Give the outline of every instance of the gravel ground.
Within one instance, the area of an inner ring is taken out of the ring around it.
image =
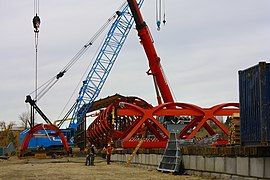
[[[95,166],[84,166],[84,158],[79,157],[73,158],[46,159],[36,159],[34,158],[20,159],[14,156],[6,160],[0,160],[0,179],[6,180],[7,179],[40,179],[38,180],[47,179],[53,180],[66,179],[74,179],[79,180],[83,179],[100,180],[122,180],[120,179],[129,180],[137,180],[141,179],[152,180],[193,180],[206,179],[200,177],[185,175],[176,175],[169,173],[164,173],[154,170],[149,170],[145,168],[131,166],[127,167],[122,164],[112,162],[110,165],[107,165],[104,159],[97,157],[95,160]]]

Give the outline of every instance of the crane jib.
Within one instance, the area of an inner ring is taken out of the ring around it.
[[[155,82],[162,96],[164,102],[174,102],[173,96],[167,82],[160,63],[160,57],[158,56],[154,46],[153,40],[151,36],[151,34],[145,22],[144,21],[139,9],[136,5],[136,1],[134,0],[127,0],[132,12],[133,17],[134,17],[138,33],[139,38],[140,37],[143,47],[148,59],[151,72],[152,75],[155,76],[156,81]],[[158,96],[158,101],[160,101],[159,97]]]
[[[123,45],[134,23],[134,19],[128,5],[128,3],[123,9],[117,12],[118,17],[112,25],[97,56],[95,61],[92,66],[80,90],[79,95],[77,99],[77,104],[74,110],[73,114],[72,119],[69,125],[69,128],[76,129],[79,124],[81,123],[89,109],[99,94],[112,68],[115,61],[118,56]],[[145,0],[137,0],[138,7],[141,7],[144,1]]]

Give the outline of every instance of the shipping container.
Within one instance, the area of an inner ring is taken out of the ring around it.
[[[244,70],[238,72],[239,76],[239,89],[240,111],[240,134],[241,144],[243,145],[270,146],[270,64],[265,62],[259,62],[259,64]]]

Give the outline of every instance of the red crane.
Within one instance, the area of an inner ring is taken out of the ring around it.
[[[149,62],[149,66],[150,68],[148,72],[149,75],[153,75],[153,77],[156,89],[158,101],[159,104],[162,104],[161,97],[159,96],[159,92],[160,92],[164,103],[169,102],[174,102],[174,100],[172,94],[165,77],[163,73],[162,68],[160,62],[160,57],[158,56],[154,46],[153,40],[151,37],[150,31],[149,31],[148,27],[143,19],[137,4],[136,0],[127,0],[129,6],[136,24],[136,28],[145,52],[147,56]]]
[[[172,118],[184,116],[194,117],[191,121],[181,132],[178,138],[192,139],[203,126],[212,137],[216,132],[206,121],[212,121],[224,134],[228,136],[229,132],[225,126],[215,117],[218,116],[229,116],[235,113],[239,113],[239,103],[225,103],[208,108],[204,108],[191,104],[174,102],[172,94],[162,70],[159,57],[156,52],[150,32],[146,24],[143,19],[137,4],[136,0],[127,0],[129,6],[134,19],[140,40],[149,62],[149,67],[148,74],[153,75],[159,106],[153,107],[142,99],[134,97],[120,98],[112,103],[103,111],[99,115],[90,125],[87,130],[87,134],[88,140],[98,146],[102,146],[105,143],[112,140],[115,141],[115,146],[126,148],[135,148],[137,145],[140,139],[143,139],[142,148],[165,148],[169,137],[171,133],[159,121],[159,117],[172,117]],[[189,133],[190,129],[193,133]],[[146,133],[146,138],[143,138]]]

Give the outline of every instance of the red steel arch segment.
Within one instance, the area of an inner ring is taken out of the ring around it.
[[[204,115],[204,112],[202,108],[198,106],[192,104],[176,102],[169,102],[171,103],[166,103],[159,105],[155,107],[154,106],[154,110],[153,115],[158,116],[181,116],[185,115],[192,116],[200,116]]]
[[[212,107],[211,108],[213,112],[214,116],[226,116],[224,115],[230,116],[234,113],[239,113],[240,111],[239,112],[240,104],[238,103],[222,103],[224,104],[220,104]]]
[[[135,123],[130,126],[129,131],[127,131],[122,135],[123,141],[123,146],[127,148],[133,147],[134,149],[135,143],[128,142],[134,134],[139,131],[144,122],[146,125],[158,139],[161,143],[156,142],[151,144],[150,142],[144,143],[140,146],[146,148],[161,147],[166,145],[163,144],[166,140],[164,139],[169,137],[169,133],[165,127],[159,123],[155,117],[162,116],[193,116],[195,117],[194,121],[187,125],[187,131],[198,123],[205,119],[204,117],[212,117],[206,114],[209,114],[208,110],[192,104],[184,103],[171,102],[169,103],[165,103],[157,106],[150,109],[144,109],[128,103],[124,103],[124,108],[118,110],[118,114],[121,116],[130,116],[134,115],[143,117]],[[211,135],[216,134],[214,130],[206,123],[202,122],[199,126],[204,126]],[[224,131],[227,129],[220,123],[219,127]],[[218,105],[212,110],[221,109]],[[165,134],[165,138],[160,135],[160,132]],[[218,121],[213,117],[213,121]],[[211,118],[206,118],[207,120]]]
[[[192,139],[201,128],[203,127],[207,130],[210,135],[214,135],[216,133],[215,132],[206,122],[207,120],[211,120],[212,121],[227,135],[229,135],[229,131],[227,129],[215,116],[230,116],[234,113],[239,113],[240,111],[239,107],[239,103],[224,103],[212,107],[210,108],[203,108],[203,111],[204,115],[202,116],[198,116],[193,119],[181,132],[179,136],[179,138],[183,138]],[[196,128],[188,135],[187,133],[191,128],[195,128],[194,127]]]
[[[111,140],[111,139],[115,141],[121,139],[124,133],[128,132],[129,130],[136,121],[137,116],[136,114],[130,117],[124,117],[126,116],[120,117],[118,116],[117,111],[123,103],[128,103],[147,109],[152,108],[152,106],[142,99],[137,97],[122,97],[117,100],[109,105],[106,109],[102,110],[99,115],[89,126],[87,130],[88,140],[92,143],[96,144],[98,146],[102,147],[107,144],[107,142]]]
[[[154,139],[145,139],[141,146],[143,148],[165,148],[170,134],[166,128],[157,120],[157,117],[164,116],[170,116],[174,117],[183,116],[191,116],[195,118],[183,129],[178,138],[186,138],[190,139],[193,138],[200,128],[204,127],[210,135],[215,135],[216,133],[206,121],[209,120],[213,121],[224,133],[228,135],[228,131],[224,125],[217,120],[215,116],[230,116],[234,113],[239,112],[239,103],[226,103],[217,105],[210,108],[202,108],[192,104],[176,102],[172,102],[161,104],[155,107],[150,105],[140,98],[129,99],[127,96],[112,103],[104,110],[100,114],[89,126],[87,132],[90,141],[101,147],[110,140],[121,142],[121,144],[118,143],[117,147],[130,148],[134,148],[137,146],[138,142],[147,129],[149,136],[154,136]],[[194,129],[191,134],[186,134],[190,129]]]
[[[146,128],[151,131],[152,134],[156,137],[155,141],[143,141],[142,145],[140,146],[143,148],[165,148],[170,134],[164,126],[158,122],[158,120],[154,117],[154,113],[157,108],[157,107],[149,109],[145,109],[130,103],[124,103],[124,106],[117,111],[119,116],[130,116],[135,115],[139,117],[136,120],[123,134],[122,139],[123,137],[123,148],[134,148],[138,145],[138,141],[131,141],[132,136],[133,137],[137,135],[135,134],[141,134]]]
[[[66,139],[64,135],[60,129],[56,126],[52,124],[38,124],[29,130],[24,139],[22,143],[21,149],[22,155],[23,155],[28,146],[29,142],[33,136],[34,133],[40,130],[42,130],[46,129],[51,130],[56,132],[56,136],[59,136],[61,138],[63,146],[66,152],[68,153],[68,144]]]
[[[183,138],[187,131],[196,125],[196,123],[202,120],[202,117],[206,116],[205,115],[205,109],[193,104],[176,102],[174,103],[166,103],[158,106],[155,111],[154,114],[154,115],[159,116],[191,116],[195,117],[182,131],[179,136],[181,138]],[[208,132],[212,135],[216,134],[214,130],[206,123],[203,125]]]

